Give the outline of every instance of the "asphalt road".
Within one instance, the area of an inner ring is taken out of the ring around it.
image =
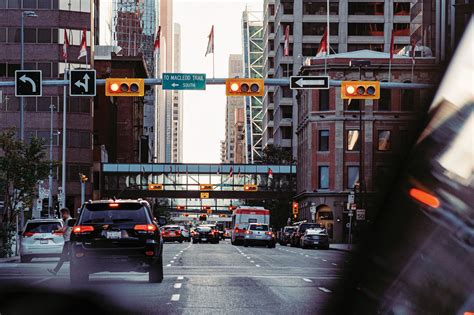
[[[30,263],[23,264],[16,262],[0,264],[0,288],[7,289],[19,284],[45,291],[82,293],[88,296],[100,296],[101,301],[108,301],[133,313],[148,314],[326,314],[332,313],[326,302],[337,293],[344,269],[350,266],[352,257],[350,253],[336,250],[305,250],[298,248],[277,246],[276,248],[232,246],[228,240],[216,244],[166,243],[164,250],[165,278],[162,284],[148,284],[148,275],[143,273],[100,273],[91,275],[90,280],[86,287],[72,289],[69,280],[69,263],[65,264],[57,276],[51,276],[46,269],[54,267],[57,259],[35,259]]]

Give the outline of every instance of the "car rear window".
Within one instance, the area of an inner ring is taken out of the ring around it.
[[[31,222],[26,225],[25,232],[42,233],[52,233],[52,231],[59,229],[62,227],[60,222]]]
[[[176,231],[181,229],[178,227],[169,227],[165,226],[164,228],[163,226],[163,230],[170,231]]]
[[[285,230],[283,231],[291,233],[295,231],[297,229],[292,227],[290,228],[285,228]]]
[[[269,229],[267,225],[250,225],[249,229],[253,231],[268,231]]]
[[[197,230],[199,232],[207,232],[211,231],[211,228],[209,227],[198,227]]]
[[[80,224],[91,224],[98,223],[102,224],[127,223],[150,223],[146,215],[147,209],[143,205],[136,203],[120,203],[111,206],[111,204],[90,204],[85,207],[81,215]]]
[[[309,227],[310,229],[317,228],[321,228],[321,225],[319,224],[302,224],[300,227],[300,232],[305,232]]]

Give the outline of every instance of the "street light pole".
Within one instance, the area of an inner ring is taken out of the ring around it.
[[[49,183],[48,188],[49,186],[48,201],[48,217],[52,219],[53,199],[52,193],[53,187],[53,111],[55,107],[52,103],[50,106],[50,149],[49,156],[50,162]]]

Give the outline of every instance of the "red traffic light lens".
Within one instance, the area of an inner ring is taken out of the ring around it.
[[[347,94],[352,94],[350,95],[354,94],[355,90],[354,86],[350,85],[346,87],[346,90]]]
[[[248,92],[249,90],[249,85],[245,83],[241,85],[241,91],[244,92]]]
[[[255,84],[252,84],[250,88],[252,93],[253,91],[254,93],[259,91],[259,85],[254,83]]]
[[[119,85],[116,83],[114,83],[110,85],[110,90],[113,92],[117,92],[119,89]]]
[[[357,89],[357,93],[360,95],[366,94],[365,93],[365,87],[361,86],[360,85]]]
[[[120,86],[121,91],[123,92],[127,92],[129,89],[129,88],[128,84],[124,83],[123,82]]]
[[[230,87],[231,91],[233,92],[237,92],[239,88],[239,87],[238,83],[232,83]]]

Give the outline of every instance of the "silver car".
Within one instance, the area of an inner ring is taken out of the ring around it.
[[[63,221],[59,219],[34,219],[32,220],[28,220],[25,226],[23,233],[21,234],[20,247],[20,259],[23,264],[29,262],[36,257],[60,257],[63,248],[64,242],[63,234],[59,232],[55,232],[63,227]]]
[[[268,248],[275,248],[275,238],[273,233],[270,229],[268,224],[251,223],[245,232],[244,241],[244,246],[247,247],[250,245],[262,244],[268,246]]]

